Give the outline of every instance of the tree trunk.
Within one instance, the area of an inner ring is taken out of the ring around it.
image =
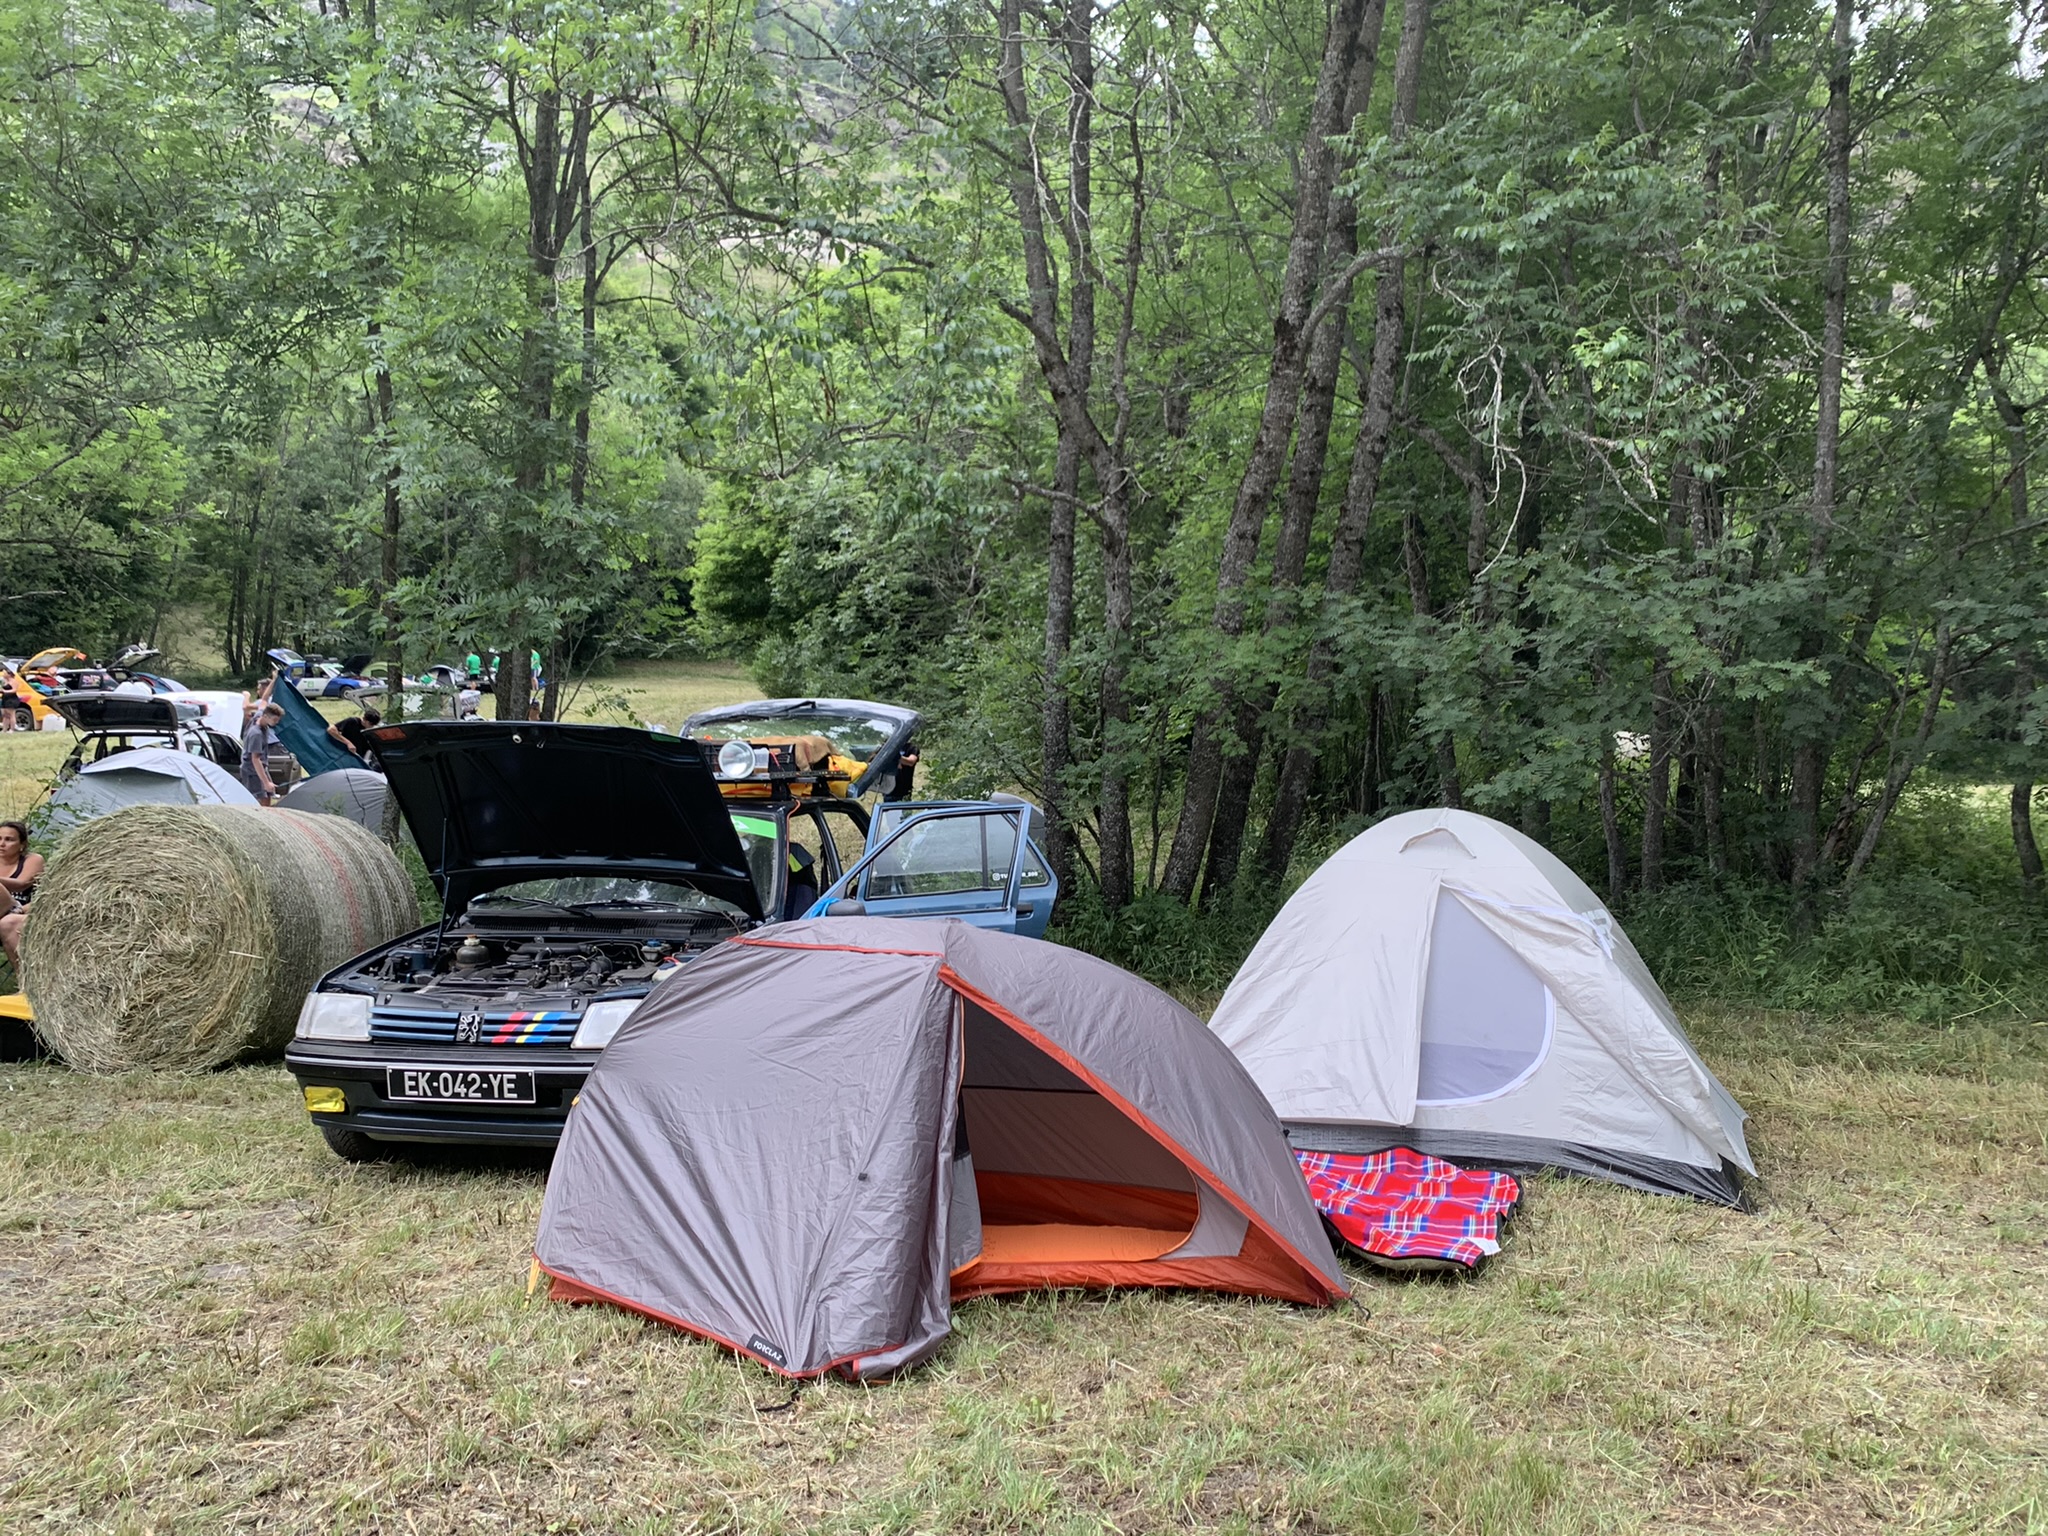
[[[1061,440],[1077,443],[1095,475],[1101,502],[1098,519],[1104,558],[1104,660],[1100,683],[1104,754],[1097,819],[1103,899],[1112,909],[1128,905],[1135,891],[1128,774],[1122,759],[1130,707],[1124,691],[1134,610],[1130,542],[1131,481],[1120,452],[1130,405],[1122,374],[1132,326],[1143,207],[1142,181],[1134,191],[1130,241],[1131,290],[1124,295],[1124,317],[1110,387],[1119,404],[1115,439],[1104,435],[1090,409],[1086,351],[1078,374],[1060,336],[1057,287],[1047,234],[1045,200],[1048,184],[1038,149],[1041,140],[1027,94],[1023,49],[1022,0],[1000,0],[997,84],[1017,144],[1008,186],[1018,219],[1027,290],[1027,304],[1001,303],[1005,313],[1025,327],[1053,404]],[[1082,282],[1094,265],[1085,189],[1071,196],[1063,226],[1077,275],[1075,323],[1093,345],[1092,279]],[[1075,0],[1064,24],[1071,91],[1092,101],[1094,6]],[[1071,100],[1068,128],[1070,181],[1092,176],[1092,111],[1087,100]]]
[[[1310,646],[1302,695],[1292,723],[1290,743],[1277,777],[1274,803],[1259,850],[1258,865],[1263,877],[1276,881],[1285,875],[1305,817],[1316,754],[1329,719],[1329,691],[1338,653],[1332,628],[1358,585],[1363,570],[1363,553],[1391,434],[1400,359],[1405,339],[1405,262],[1396,255],[1380,271],[1376,287],[1374,340],[1368,372],[1362,384],[1362,413],[1352,455],[1344,502],[1332,538],[1325,580],[1322,630]],[[1416,118],[1421,68],[1429,20],[1430,0],[1406,0],[1395,65],[1389,137],[1395,144],[1405,139]]]
[[[1617,803],[1617,779],[1612,731],[1603,731],[1598,780],[1598,803],[1607,861],[1607,897],[1610,904],[1618,902],[1625,890],[1627,881],[1626,855],[1619,822]]]
[[[1326,473],[1326,457],[1349,323],[1349,301],[1354,279],[1348,271],[1359,244],[1354,200],[1333,192],[1328,204],[1323,270],[1324,289],[1317,301],[1327,312],[1309,341],[1293,452],[1273,557],[1270,594],[1262,629],[1271,650],[1300,620],[1300,588]],[[1266,676],[1239,700],[1234,725],[1239,751],[1223,760],[1201,902],[1206,908],[1235,883],[1247,829],[1268,719],[1277,697],[1277,680]],[[1365,0],[1339,132],[1347,135],[1371,99],[1387,0]],[[1338,178],[1352,162],[1347,154],[1339,163]]]
[[[1060,432],[1049,519],[1047,595],[1042,673],[1041,746],[1042,793],[1047,823],[1047,857],[1062,886],[1071,886],[1075,865],[1065,778],[1071,758],[1071,704],[1065,676],[1073,631],[1076,542],[1076,508],[1080,481],[1081,445],[1070,433]]]
[[[1723,792],[1725,781],[1725,734],[1723,713],[1719,705],[1708,705],[1702,712],[1699,729],[1700,791],[1701,832],[1710,871],[1717,877],[1727,872],[1727,854],[1723,812]]]
[[[1641,888],[1647,893],[1661,888],[1673,748],[1674,701],[1672,672],[1668,650],[1659,647],[1653,664],[1652,681],[1652,715],[1644,816],[1642,830],[1640,872]]]
[[[1851,148],[1850,99],[1854,0],[1836,0],[1830,43],[1825,147],[1827,251],[1823,288],[1823,328],[1817,395],[1815,468],[1811,501],[1808,570],[1824,589],[1838,497],[1842,383],[1845,357],[1850,227],[1849,180]],[[1809,893],[1817,875],[1819,815],[1826,765],[1825,723],[1810,726],[1795,748],[1792,790],[1794,824],[1792,881],[1804,893]],[[1822,636],[1816,631],[1805,648],[1809,660],[1819,654]]]
[[[1058,425],[1053,497],[1049,511],[1047,596],[1041,726],[1042,776],[1048,827],[1047,856],[1062,884],[1074,877],[1073,836],[1064,782],[1071,756],[1071,703],[1064,678],[1072,641],[1077,508],[1084,454],[1082,436],[1063,420]],[[1096,336],[1095,286],[1092,257],[1092,167],[1094,80],[1090,0],[1073,0],[1064,25],[1071,83],[1068,120],[1069,167],[1066,227],[1071,251],[1067,365],[1072,388],[1084,402],[1091,390]]]
[[[1122,739],[1131,716],[1124,688],[1133,619],[1133,594],[1128,505],[1121,490],[1105,498],[1102,539],[1105,565],[1105,653],[1100,682],[1104,759],[1098,814],[1100,876],[1104,903],[1113,910],[1129,905],[1135,895],[1133,843],[1129,801],[1129,777]]]
[[[505,76],[506,112],[526,196],[528,321],[522,333],[517,391],[519,416],[514,478],[514,516],[508,521],[511,591],[507,629],[495,694],[499,719],[526,719],[532,707],[530,653],[555,637],[542,634],[532,603],[539,570],[539,542],[557,458],[556,391],[560,268],[583,209],[589,174],[587,150],[597,110],[590,95],[567,97],[551,81],[527,98],[521,92],[519,75]]]
[[[1292,233],[1275,316],[1267,386],[1262,411],[1226,529],[1218,572],[1213,627],[1228,643],[1243,635],[1245,616],[1244,589],[1252,574],[1270,498],[1278,483],[1300,396],[1308,338],[1304,332],[1314,299],[1317,269],[1327,240],[1327,213],[1338,156],[1332,138],[1340,130],[1359,31],[1363,0],[1338,0],[1330,21],[1297,180]],[[1192,897],[1209,839],[1219,793],[1226,731],[1235,711],[1233,659],[1226,657],[1214,682],[1215,698],[1198,717],[1188,753],[1181,808],[1160,888],[1181,902]]]
[[[1852,884],[1858,880],[1874,855],[1885,824],[1914,768],[1922,761],[1949,682],[1953,642],[1952,630],[1944,619],[1938,627],[1935,651],[1927,685],[1927,696],[1913,742],[1909,749],[1896,753],[1879,796],[1848,867],[1844,884]]]
[[[392,376],[383,352],[381,323],[373,318],[366,326],[373,353],[377,447],[384,461],[382,473],[382,509],[379,592],[384,644],[390,647],[386,670],[386,709],[394,723],[404,717],[404,677],[402,628],[397,596],[402,518],[402,472],[394,432],[395,394]]]
[[[2023,884],[2031,892],[2039,890],[2042,876],[2042,859],[2032,826],[2031,802],[2034,785],[2031,781],[2020,781],[2012,785],[2010,796],[2010,822],[2015,849]]]

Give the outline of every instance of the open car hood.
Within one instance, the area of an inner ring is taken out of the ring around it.
[[[744,852],[699,743],[630,728],[538,722],[431,721],[373,729],[368,735],[428,869],[451,911],[483,892],[521,881],[575,876],[613,876],[688,884],[758,919],[763,913]]]
[[[862,769],[852,781],[850,793],[862,796],[895,770],[898,754],[911,739],[921,719],[917,712],[902,706],[857,700],[787,698],[749,702],[711,709],[689,716],[682,725],[682,734],[709,742],[784,740],[802,736],[822,736],[831,742],[835,755],[858,762]],[[716,747],[706,757],[715,761]]]
[[[83,652],[67,647],[54,647],[40,651],[23,660],[21,671],[44,671],[68,666],[74,662],[84,662],[88,659]]]
[[[198,724],[202,712],[197,704],[182,704],[168,697],[107,692],[76,692],[56,695],[47,700],[48,706],[81,732],[173,734],[181,724]]]

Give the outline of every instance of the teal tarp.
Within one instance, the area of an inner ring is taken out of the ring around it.
[[[276,727],[277,737],[309,776],[341,769],[362,768],[362,762],[327,735],[327,719],[286,679],[280,678],[274,688],[272,697],[283,709],[283,718]]]

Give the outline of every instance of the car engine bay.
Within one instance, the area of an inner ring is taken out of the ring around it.
[[[402,994],[421,1003],[445,998],[451,1005],[478,1000],[549,996],[583,999],[620,989],[645,989],[700,947],[664,939],[489,938],[470,932],[450,934],[436,945],[429,935],[426,941],[399,945],[372,959],[346,980],[372,984],[382,994]]]

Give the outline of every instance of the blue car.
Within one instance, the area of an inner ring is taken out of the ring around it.
[[[872,814],[865,853],[812,906],[808,915],[847,914],[926,918],[955,917],[979,927],[1040,939],[1046,931],[1060,887],[1039,844],[1043,818],[1037,807],[1021,800],[997,799],[984,802],[885,802]]]
[[[741,703],[700,712],[685,720],[681,733],[704,744],[721,792],[734,807],[783,808],[794,819],[802,813],[848,815],[863,831],[864,848],[842,873],[827,849],[800,873],[820,897],[804,904],[770,899],[769,910],[791,917],[839,912],[922,918],[956,917],[980,927],[1042,938],[1059,890],[1041,846],[1043,813],[1019,798],[998,796],[986,801],[885,801],[865,810],[863,796],[893,792],[902,755],[910,749],[921,716],[904,706],[848,699],[790,698]]]
[[[322,657],[307,657],[289,648],[279,646],[264,653],[283,677],[305,698],[356,699],[381,695],[387,691],[386,682],[363,675],[372,658],[367,653],[337,661]]]

